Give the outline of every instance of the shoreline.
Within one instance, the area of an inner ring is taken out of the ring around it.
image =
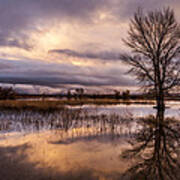
[[[137,100],[131,100],[133,99],[126,100],[106,99],[77,99],[79,100],[71,99],[72,100],[64,99],[20,99],[18,100],[0,100],[0,110],[5,109],[24,109],[43,110],[56,110],[60,109],[65,108],[66,105],[74,106],[91,105],[117,105],[121,104],[130,105],[134,104],[145,105],[155,105],[155,100],[145,100],[141,99]],[[166,100],[166,102],[172,102],[180,103],[180,101],[174,100]]]

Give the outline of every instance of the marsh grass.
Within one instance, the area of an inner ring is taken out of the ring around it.
[[[42,100],[0,100],[0,110],[3,109],[8,109],[6,110],[13,109],[22,110],[26,109],[33,110],[56,110],[60,109],[66,105],[72,105],[70,106],[81,105],[91,104],[98,105],[104,105],[123,104],[153,104],[154,106],[154,101],[142,100],[133,101],[131,100],[125,100],[107,99],[93,99],[83,98],[85,99],[80,99],[62,100],[64,99],[50,100],[46,99]]]
[[[126,112],[123,116],[114,113],[110,114],[98,114],[98,111],[94,112],[90,112],[87,110],[80,108],[67,108],[63,107],[57,110],[52,110],[48,109],[48,110],[21,109],[8,109],[10,110],[5,109],[0,111],[0,132],[15,131],[25,131],[23,132],[46,130],[61,130],[64,134],[68,134],[70,138],[80,136],[87,136],[91,135],[92,136],[112,134],[114,137],[121,136],[126,134],[128,136],[131,132],[130,124],[132,123],[132,114]]]

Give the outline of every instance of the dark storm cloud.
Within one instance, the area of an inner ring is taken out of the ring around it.
[[[26,41],[28,39],[28,35],[21,31],[25,30],[30,22],[29,20],[31,15],[28,13],[30,6],[29,8],[27,7],[23,8],[22,5],[22,4],[23,1],[14,0],[16,1],[8,0],[0,0],[0,46],[5,46],[16,47],[25,49],[29,49],[30,47],[31,46],[27,44]]]
[[[10,84],[14,84],[33,85],[37,85],[51,87],[60,87],[63,85],[81,85],[89,87],[90,86],[135,86],[135,83],[132,82],[125,78],[116,80],[114,82],[114,79],[107,79],[104,81],[102,81],[102,79],[94,79],[92,80],[91,78],[87,79],[86,75],[85,77],[86,79],[80,78],[74,77],[70,78],[64,77],[43,77],[45,78],[39,77],[17,77],[15,76],[11,77],[6,77],[0,76],[0,83]]]
[[[120,53],[107,51],[95,52],[79,52],[69,49],[53,49],[55,50],[50,50],[49,53],[56,53],[60,55],[64,55],[72,57],[83,58],[94,59],[111,60],[119,60],[120,58]]]
[[[86,20],[90,20],[93,16],[93,15],[96,10],[104,7],[108,0],[0,0],[0,46],[5,46],[16,47],[26,49],[30,49],[32,46],[26,43],[29,37],[28,32],[32,30],[38,30],[38,21],[45,25],[48,21],[52,22],[55,19],[61,22],[61,21]]]
[[[148,11],[150,11],[156,9],[160,9],[168,6],[173,8],[174,7],[180,6],[180,1],[178,0],[124,0],[118,1],[120,0],[114,0],[114,6],[111,7],[113,8],[112,12],[114,15],[115,16],[119,17],[120,19],[129,18],[136,12],[138,8],[142,8],[145,12]]]
[[[106,85],[113,86],[119,86],[117,85],[124,86],[135,85],[134,80],[127,76],[124,76],[121,67],[117,68],[104,69],[102,68],[100,69],[96,67],[91,68],[89,67],[81,67],[72,65],[51,63],[42,62],[34,61],[16,61],[0,60],[0,69],[1,67],[0,75],[0,83],[22,84],[31,85],[40,85],[52,87],[57,87],[68,84],[73,85],[96,86],[102,86]]]
[[[82,19],[91,18],[94,13],[97,10],[107,7],[108,1],[109,0],[0,0],[0,21],[4,26],[6,28],[19,28],[17,27],[23,28],[21,27],[25,25],[29,27],[31,20],[40,20],[38,19],[44,20],[42,19],[47,20],[46,18],[51,18],[50,20],[54,18],[59,20],[60,21],[64,19],[66,20],[71,19],[78,19],[76,18]],[[34,25],[34,22],[33,24],[30,25]]]
[[[54,17],[53,16],[60,18],[60,20],[65,17],[77,18],[83,19],[88,18],[89,20],[96,10],[104,8],[108,5],[110,1],[108,0],[52,0],[33,0],[34,2],[34,4],[36,4],[41,14],[50,16]]]
[[[13,38],[9,40],[10,36],[7,34],[1,34],[1,36],[4,36],[0,38],[0,46],[9,47],[14,47],[21,48],[27,50],[29,50],[33,47],[24,41],[20,40],[19,40],[13,37],[10,38]]]
[[[130,0],[0,0],[0,46],[6,46],[22,48],[28,50],[32,47],[32,44],[27,44],[27,39],[28,41],[30,31],[39,31],[38,27],[39,23],[42,25],[46,24],[48,20],[48,22],[52,22],[55,20],[59,22],[67,22],[71,23],[75,21],[80,21],[86,24],[92,21],[96,12],[103,10],[110,12],[113,16],[118,17],[121,19],[129,17],[140,7],[147,9],[152,9],[168,5],[175,4],[179,5],[180,1],[178,0]]]

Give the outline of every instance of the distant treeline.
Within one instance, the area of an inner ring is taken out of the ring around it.
[[[0,99],[4,100],[7,99],[16,99],[17,97],[17,93],[15,91],[15,89],[14,91],[12,87],[8,88],[6,88],[0,87]]]
[[[19,95],[16,95],[16,98],[19,99],[28,99],[32,98],[32,99],[36,98],[38,99],[55,98],[60,99],[65,98],[70,100],[73,99],[86,99],[84,98],[93,99],[106,99],[127,100],[136,100],[140,99],[149,100],[153,100],[156,98],[152,95],[148,94],[126,94],[118,95],[118,96],[114,94],[84,94],[80,96],[74,94],[70,95],[64,94],[50,94],[52,95],[46,94],[23,94]],[[180,95],[178,94],[170,94],[164,97],[168,100],[180,100]]]
[[[4,100],[9,99],[36,99],[55,98],[60,99],[65,98],[70,100],[72,99],[76,100],[77,98],[78,100],[86,98],[93,99],[104,99],[127,100],[131,99],[132,100],[144,99],[145,100],[151,100],[155,99],[155,96],[153,92],[146,93],[142,94],[131,94],[129,90],[126,90],[121,93],[118,91],[114,91],[114,94],[90,94],[84,93],[84,89],[80,89],[76,90],[73,94],[71,91],[69,91],[65,94],[60,94],[62,93],[56,94],[21,94],[16,92],[12,87],[8,88],[6,88],[0,87],[0,99]],[[180,100],[180,94],[171,94],[167,93],[165,97],[168,100]]]

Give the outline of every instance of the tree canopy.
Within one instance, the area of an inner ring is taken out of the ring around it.
[[[180,27],[175,18],[173,10],[169,8],[165,8],[162,10],[158,10],[150,12],[144,14],[142,10],[139,9],[134,15],[130,22],[130,27],[128,33],[128,38],[124,41],[127,46],[131,49],[131,54],[122,54],[121,59],[132,67],[129,72],[135,74],[138,80],[143,86],[145,89],[154,88],[157,94],[161,91],[161,93],[166,90],[167,91],[176,87],[180,85],[180,46],[179,42],[180,38]]]

